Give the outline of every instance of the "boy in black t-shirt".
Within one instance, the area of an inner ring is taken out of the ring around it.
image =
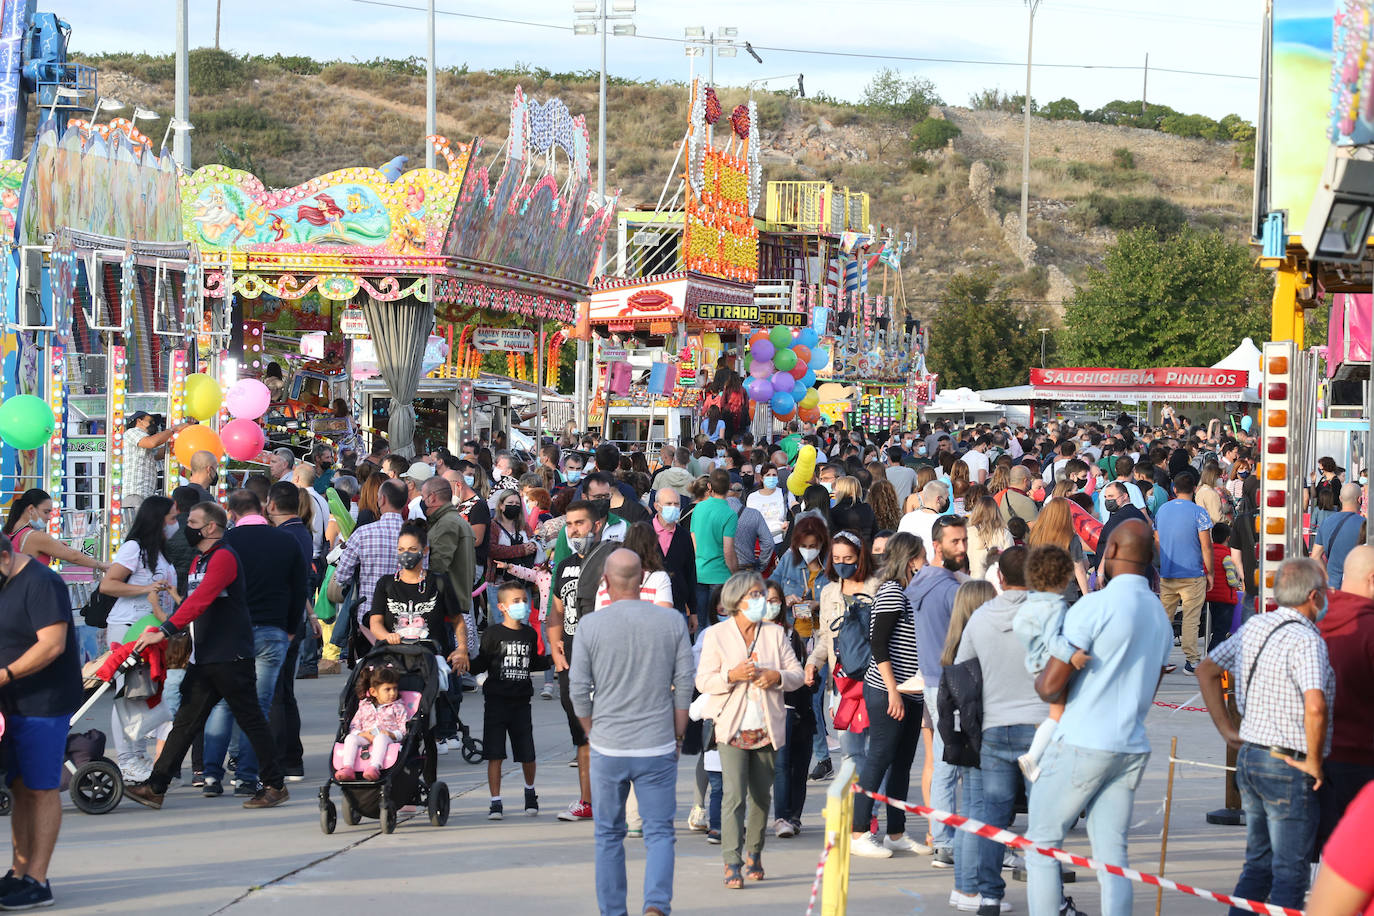
[[[507,734],[514,760],[523,766],[525,815],[538,815],[538,801],[534,785],[536,765],[531,712],[532,685],[531,672],[548,670],[552,664],[551,657],[538,654],[538,633],[526,623],[530,616],[530,604],[525,586],[508,580],[499,587],[497,604],[502,616],[501,624],[488,627],[483,634],[478,655],[471,666],[474,673],[488,672],[483,688],[485,701],[483,729],[484,756],[488,763],[488,778],[491,795],[489,820],[500,820],[503,816],[501,793],[501,766],[506,757]]]

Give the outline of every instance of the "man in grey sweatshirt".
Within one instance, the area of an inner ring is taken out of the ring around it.
[[[1012,622],[1027,597],[1025,566],[1028,550],[1020,546],[1002,551],[997,564],[1003,592],[974,611],[963,632],[955,663],[977,659],[983,676],[983,713],[979,787],[970,792],[970,783],[965,783],[965,812],[968,816],[1004,828],[1014,820],[1018,786],[1024,781],[1016,759],[1029,750],[1037,725],[1048,716],[1049,708],[1035,693],[1035,677],[1026,670],[1024,646],[1012,630]],[[983,902],[990,902],[987,912],[996,912],[1006,889],[1001,874],[1005,846],[963,832],[958,836],[959,852],[977,863],[977,893]]]
[[[574,711],[589,736],[593,815],[596,841],[595,880],[599,907],[602,914],[626,914],[627,883],[623,842],[626,834],[625,806],[628,793],[633,786],[642,818],[646,852],[643,912],[663,914],[670,912],[674,867],[677,758],[688,720],[695,668],[685,620],[680,613],[639,599],[642,568],[638,555],[626,549],[617,549],[606,558],[603,574],[611,604],[580,621],[570,666],[569,692]]]

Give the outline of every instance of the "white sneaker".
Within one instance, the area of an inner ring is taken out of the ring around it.
[[[1037,780],[1040,774],[1040,769],[1036,762],[1028,755],[1023,755],[1017,758],[1018,765],[1026,779],[1033,784]]]
[[[979,904],[978,912],[982,914],[986,913],[990,914],[993,908],[996,907],[1000,913],[1009,913],[1012,909],[1012,905],[1004,899],[997,899],[984,896],[978,898]]]
[[[966,895],[955,890],[951,890],[948,902],[951,907],[963,912],[975,912],[979,909],[982,899],[978,894],[970,894]]]
[[[553,683],[545,683],[541,689],[540,695],[543,700],[550,700],[554,699],[555,693]]]
[[[792,823],[788,820],[784,818],[778,818],[774,820],[773,826],[776,838],[789,838],[795,836],[796,830]]]
[[[709,819],[706,810],[700,806],[693,806],[690,811],[687,820],[687,825],[690,830],[703,832],[709,830]]]
[[[890,858],[893,854],[892,850],[886,847],[874,839],[873,835],[867,833],[856,839],[852,839],[850,845],[850,851],[852,855],[874,858]]]
[[[931,855],[934,851],[932,847],[918,842],[905,834],[894,839],[885,835],[882,840],[882,845],[886,848],[895,852],[913,853],[919,855]]]
[[[436,755],[442,756],[448,754],[450,750],[448,740],[444,739],[436,740]]]
[[[1004,853],[1002,869],[1024,869],[1025,865],[1025,858],[1010,848],[1007,848]]]

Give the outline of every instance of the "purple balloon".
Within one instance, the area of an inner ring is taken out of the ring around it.
[[[776,348],[772,342],[766,339],[761,339],[753,344],[751,350],[751,354],[755,360],[771,360],[776,352]]]
[[[753,401],[760,402],[765,402],[770,401],[774,392],[772,384],[768,379],[762,378],[752,378],[748,385],[748,392],[749,396]]]
[[[770,360],[764,360],[754,359],[748,369],[748,373],[755,379],[769,379],[776,371]]]
[[[785,392],[789,394],[795,385],[796,381],[790,373],[780,371],[773,375],[771,382],[774,391],[780,393]]]

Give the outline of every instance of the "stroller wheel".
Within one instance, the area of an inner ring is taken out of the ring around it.
[[[464,736],[462,740],[462,755],[464,760],[471,764],[476,764],[482,761],[484,754],[484,748],[482,740]]]
[[[8,789],[0,788],[0,816],[9,816],[12,812],[13,799]]]
[[[340,800],[342,819],[345,824],[349,826],[356,826],[361,821],[361,815],[353,806],[346,791],[342,792]]]
[[[88,762],[77,769],[71,780],[69,795],[77,808],[87,814],[98,815],[109,813],[121,802],[124,791],[123,778],[118,768],[108,760],[99,759]]]
[[[433,827],[443,827],[447,822],[450,811],[450,795],[446,783],[440,781],[434,783],[430,788],[427,808],[430,822]]]
[[[337,810],[335,804],[331,801],[327,801],[322,804],[320,808],[321,828],[324,834],[331,834],[335,831],[337,824]]]
[[[392,834],[396,827],[397,819],[396,810],[388,805],[381,811],[381,825],[383,834]]]

